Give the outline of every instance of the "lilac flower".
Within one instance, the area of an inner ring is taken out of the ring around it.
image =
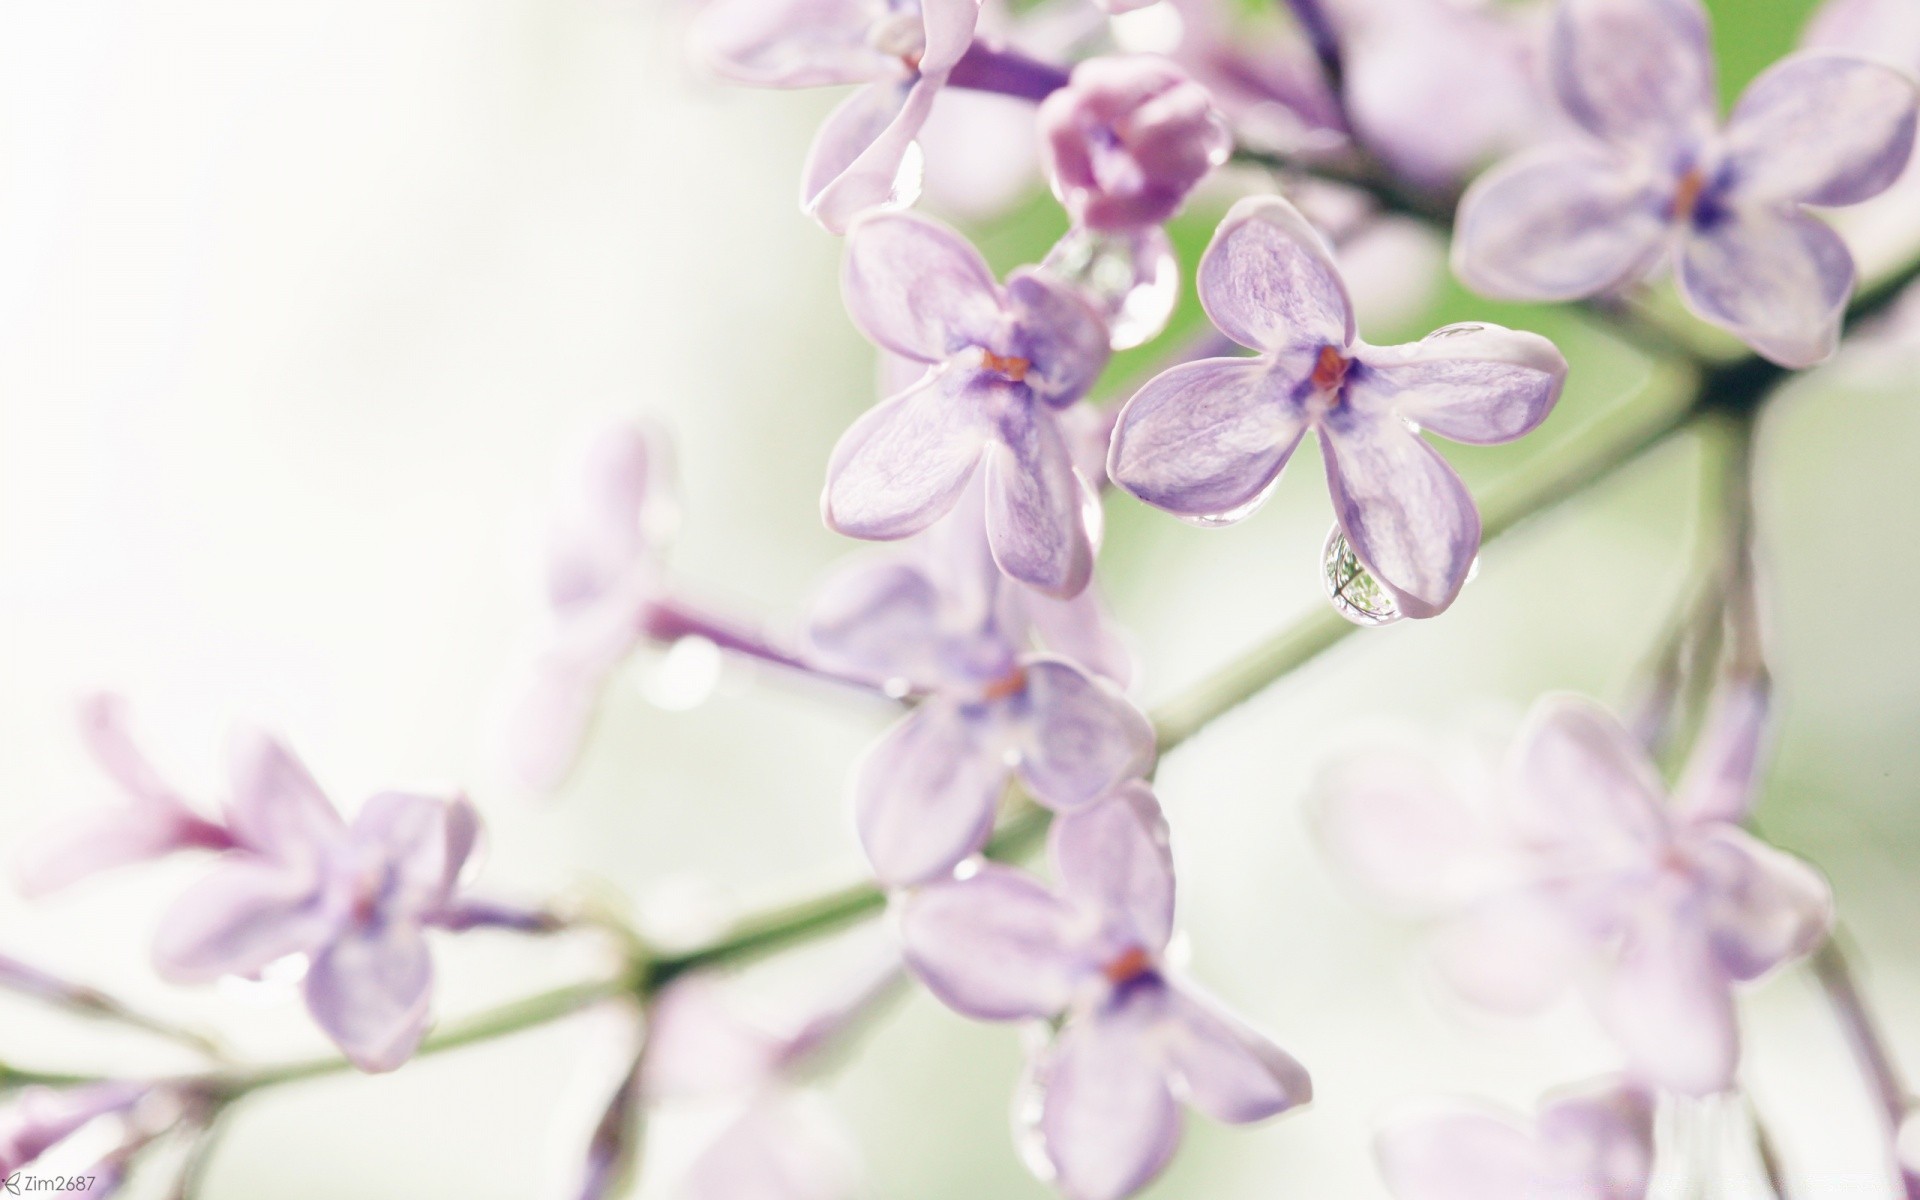
[[[1088,804],[1151,763],[1154,735],[1149,723],[1100,672],[1126,669],[1090,591],[1069,602],[1039,597],[1002,578],[989,557],[980,520],[969,506],[946,520],[909,553],[854,565],[829,581],[815,601],[808,633],[816,658],[841,671],[883,682],[896,694],[921,696],[915,708],[882,737],[861,763],[853,789],[860,838],[879,880],[901,887],[945,874],[987,843],[1008,779],[1017,777],[1040,803],[1062,811]],[[1053,652],[1035,652],[1036,634]]]
[[[696,49],[720,75],[749,85],[785,88],[865,84],[831,113],[816,136],[803,169],[801,207],[832,232],[844,232],[856,214],[875,206],[911,204],[920,189],[915,139],[949,74],[971,44],[979,0],[914,0],[876,5],[845,0],[713,0],[700,13],[692,32]]]
[[[155,1091],[153,1084],[115,1080],[61,1087],[34,1085],[15,1091],[0,1109],[0,1181],[9,1177],[91,1123],[107,1116],[125,1116]]]
[[[124,797],[123,804],[67,816],[26,843],[16,859],[16,884],[26,896],[44,895],[100,871],[160,857],[185,849],[226,849],[234,843],[228,830],[197,813],[158,773],[133,743],[128,726],[127,704],[122,697],[102,694],[86,698],[78,712],[81,737],[97,765],[118,785]]]
[[[1815,12],[1802,37],[1803,48],[1841,52],[1881,61],[1912,75],[1920,75],[1920,7],[1907,0],[1829,0]],[[1920,231],[1920,157],[1913,157],[1898,181],[1874,199],[1835,215],[1835,224],[1870,274],[1879,263],[1889,265],[1912,250]]]
[[[1606,1080],[1548,1098],[1531,1122],[1507,1112],[1460,1104],[1432,1105],[1399,1116],[1380,1131],[1376,1147],[1382,1172],[1396,1200],[1641,1200],[1647,1193],[1654,1163],[1653,1096],[1643,1087],[1625,1080]]]
[[[507,767],[525,785],[543,790],[558,784],[573,763],[609,673],[647,636],[649,618],[665,591],[664,552],[679,517],[669,444],[661,431],[641,423],[625,422],[607,427],[595,437],[557,499],[550,525],[545,587],[551,622],[542,647],[514,687],[512,703],[498,734]]]
[[[1165,222],[1177,212],[1190,192],[1230,155],[1233,139],[1206,90],[1172,62],[1146,55],[1091,58],[1075,66],[1069,85],[1043,100],[1038,113],[1043,160],[1054,191],[1076,224],[1097,230],[1119,232]]]
[[[1432,953],[1441,976],[1466,999],[1517,1013],[1542,1007],[1576,983],[1638,1078],[1678,1092],[1703,1095],[1729,1086],[1739,1053],[1733,987],[1805,954],[1821,941],[1831,920],[1831,894],[1818,872],[1737,828],[1753,800],[1765,706],[1750,686],[1723,691],[1673,796],[1668,796],[1646,752],[1609,713],[1578,697],[1553,697],[1538,703],[1509,757],[1496,805],[1477,805],[1434,779],[1431,769],[1383,754],[1342,765],[1323,784],[1322,833],[1331,853],[1362,881],[1439,920]]]
[[[1285,1052],[1170,975],[1163,959],[1173,924],[1174,882],[1165,824],[1151,790],[1137,782],[1124,785],[1106,801],[1057,818],[1049,838],[1056,885],[1052,890],[1017,869],[988,862],[966,878],[933,883],[906,895],[899,905],[900,932],[907,965],[948,1007],[981,1021],[1066,1018],[1058,1033],[1032,1062],[1030,1084],[1038,1098],[1032,1126],[1036,1150],[1055,1183],[1070,1200],[1117,1200],[1142,1188],[1166,1166],[1181,1136],[1178,1100],[1232,1125],[1263,1120],[1309,1100],[1312,1086],[1304,1069]]]
[[[1486,294],[1516,299],[1564,300],[1606,292],[1641,279],[1670,255],[1683,300],[1698,317],[1730,330],[1762,355],[1787,367],[1806,367],[1832,353],[1854,281],[1854,264],[1842,240],[1806,208],[1846,206],[1873,197],[1893,183],[1908,160],[1915,133],[1916,95],[1913,82],[1891,68],[1838,54],[1801,53],[1780,61],[1749,86],[1723,129],[1715,129],[1713,63],[1705,13],[1695,0],[1562,0],[1554,22],[1549,68],[1562,107],[1589,136],[1523,153],[1477,181],[1460,205],[1454,261],[1462,280]]]
[[[1429,618],[1447,609],[1463,585],[1480,543],[1480,519],[1471,497],[1452,467],[1418,435],[1420,428],[1470,444],[1495,444],[1519,438],[1542,422],[1559,396],[1567,365],[1553,345],[1537,335],[1480,324],[1449,326],[1412,345],[1375,348],[1358,339],[1348,293],[1325,243],[1293,206],[1275,196],[1242,199],[1221,223],[1198,268],[1199,295],[1213,323],[1236,342],[1261,351],[1256,357],[1206,359],[1173,367],[1146,384],[1127,404],[1116,425],[1108,463],[1112,480],[1147,503],[1203,524],[1240,520],[1263,502],[1309,428],[1318,432],[1337,520],[1363,565],[1392,593],[1405,615]]]
[[[1108,333],[1098,316],[1074,293],[1024,268],[998,287],[980,255],[958,234],[930,220],[898,212],[867,217],[849,234],[844,282],[848,310],[864,333],[886,350],[932,367],[917,384],[871,410],[843,435],[831,458],[822,511],[829,526],[851,536],[886,541],[918,533],[952,508],[977,470],[985,475],[987,528],[994,558],[1006,573],[1039,590],[1067,597],[1082,591],[1091,576],[1094,548],[1091,487],[1075,468],[1060,427],[1060,412],[1086,392],[1108,359]]]
[[[310,957],[304,993],[309,1013],[355,1065],[366,1071],[392,1070],[412,1055],[427,1027],[433,973],[424,931],[454,913],[455,884],[477,836],[477,818],[469,802],[389,792],[369,798],[350,827],[344,823],[302,765],[279,743],[257,734],[235,740],[228,821],[241,846],[174,904],[162,921],[154,954],[160,974],[177,983],[208,982],[225,975],[252,976],[277,959],[297,953]]]

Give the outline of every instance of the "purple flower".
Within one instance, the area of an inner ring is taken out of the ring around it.
[[[877,5],[840,0],[715,0],[700,12],[692,31],[696,50],[720,75],[750,85],[787,88],[864,83],[829,115],[816,136],[803,169],[801,207],[832,232],[844,232],[856,214],[873,207],[910,204],[919,194],[919,173],[915,139],[947,77],[971,43],[979,8],[978,0],[911,0]]]
[[[516,780],[543,790],[558,784],[574,761],[608,675],[647,635],[649,615],[664,593],[664,551],[678,522],[676,491],[669,442],[661,431],[645,424],[624,421],[602,430],[591,442],[557,498],[551,518],[546,565],[546,597],[551,620],[542,647],[512,689],[512,700],[498,733],[504,759]]]
[[[99,1118],[126,1115],[155,1090],[149,1083],[114,1080],[63,1087],[30,1086],[13,1093],[0,1109],[0,1180],[4,1180]]]
[[[1232,150],[1232,137],[1206,90],[1171,61],[1145,55],[1091,58],[1074,67],[1069,85],[1043,100],[1038,113],[1043,159],[1054,190],[1076,224],[1095,230],[1121,232],[1164,222],[1176,213],[1188,195]]]
[[[1457,1103],[1427,1105],[1399,1116],[1382,1128],[1377,1141],[1378,1163],[1396,1200],[1641,1200],[1647,1194],[1654,1163],[1654,1098],[1645,1088],[1624,1080],[1606,1080],[1547,1098],[1532,1121],[1508,1112]]]
[[[1009,779],[1017,777],[1040,803],[1060,811],[1088,804],[1151,763],[1154,734],[1149,722],[1101,672],[1125,671],[1126,660],[1108,630],[1090,589],[1071,602],[1037,596],[1001,577],[988,556],[984,534],[970,507],[943,521],[913,552],[855,564],[828,581],[815,600],[808,633],[815,658],[834,669],[882,683],[895,694],[921,696],[913,710],[880,738],[859,767],[853,793],[860,839],[880,881],[902,887],[944,874],[986,844]],[[1036,635],[1052,652],[1035,652]]]
[[[81,737],[97,765],[117,784],[124,796],[123,804],[67,816],[24,844],[16,860],[16,882],[23,895],[42,896],[100,871],[160,857],[182,849],[224,849],[234,845],[229,831],[197,813],[157,772],[131,740],[125,699],[102,693],[85,699],[78,712]]]
[[[843,286],[854,323],[881,347],[932,368],[913,386],[875,407],[842,435],[830,462],[822,509],[829,527],[854,537],[888,541],[920,532],[952,508],[977,470],[984,473],[987,529],[994,558],[1006,573],[1041,591],[1068,597],[1083,590],[1091,575],[1094,554],[1093,489],[1074,467],[1059,414],[1088,390],[1108,358],[1108,333],[1099,317],[1075,293],[1023,268],[1001,288],[979,255],[960,235],[931,220],[898,212],[867,217],[849,234]]]
[[[1038,1099],[1030,1122],[1038,1156],[1069,1200],[1116,1200],[1141,1189],[1167,1165],[1181,1135],[1180,1101],[1224,1123],[1243,1124],[1271,1117],[1310,1099],[1311,1083],[1304,1069],[1281,1049],[1169,975],[1163,958],[1173,925],[1174,882],[1164,820],[1149,788],[1135,781],[1099,803],[1058,818],[1049,836],[1056,884],[1052,890],[1020,870],[988,862],[966,878],[933,883],[906,895],[899,905],[900,933],[908,966],[946,1005],[982,1021],[1065,1018],[1057,1034],[1031,1063],[1030,1085]]]
[[[1439,974],[1463,997],[1507,1012],[1537,1010],[1577,983],[1637,1078],[1679,1092],[1704,1095],[1729,1086],[1738,1057],[1733,988],[1807,952],[1822,940],[1831,920],[1831,892],[1818,872],[1737,828],[1753,800],[1766,705],[1758,687],[1741,684],[1721,692],[1677,789],[1669,796],[1646,752],[1608,712],[1576,696],[1550,697],[1537,705],[1509,756],[1495,805],[1478,805],[1445,784],[1429,765],[1379,753],[1342,765],[1324,782],[1320,829],[1331,854],[1364,883],[1440,921],[1432,949]]]
[[[433,971],[424,932],[452,911],[457,879],[477,837],[477,818],[469,802],[387,792],[370,798],[348,827],[301,764],[276,740],[256,734],[239,737],[234,748],[228,821],[241,846],[175,903],[162,920],[154,953],[160,974],[177,983],[207,982],[227,975],[250,976],[284,955],[304,954],[311,960],[304,984],[307,1008],[323,1030],[359,1068],[369,1071],[392,1070],[412,1055],[427,1027]]]
[[[1256,357],[1206,359],[1173,367],[1146,384],[1126,405],[1115,428],[1108,468],[1113,481],[1149,504],[1203,524],[1231,523],[1261,505],[1308,429],[1318,432],[1337,521],[1361,562],[1392,594],[1408,617],[1430,617],[1447,609],[1464,583],[1479,546],[1480,520],[1471,497],[1452,467],[1418,435],[1421,428],[1469,444],[1496,444],[1520,437],[1542,422],[1559,396],[1567,364],[1551,343],[1537,335],[1481,324],[1449,326],[1410,346],[1374,347],[1358,339],[1348,292],[1325,243],[1292,205],[1267,195],[1237,202],[1217,231],[1197,270],[1200,298],[1214,324],[1238,343],[1261,351]]]
[[[1907,0],[1827,0],[1809,22],[1801,41],[1803,48],[1842,52],[1884,62],[1911,75],[1920,75],[1920,7]],[[1920,232],[1920,158],[1910,158],[1906,171],[1894,185],[1870,201],[1836,215],[1835,224],[1869,275],[1880,265],[1891,265],[1909,255]]]
[[[1477,181],[1460,204],[1454,262],[1461,279],[1486,294],[1516,299],[1564,300],[1606,292],[1638,280],[1671,255],[1682,299],[1697,316],[1729,330],[1772,361],[1797,369],[1832,353],[1854,281],[1854,264],[1842,240],[1806,208],[1853,205],[1890,187],[1908,161],[1915,133],[1916,86],[1898,71],[1856,58],[1822,53],[1799,53],[1774,65],[1746,90],[1723,129],[1715,127],[1713,64],[1706,17],[1696,0],[1561,0],[1552,32],[1549,70],[1562,107],[1589,137],[1538,148],[1510,160]]]

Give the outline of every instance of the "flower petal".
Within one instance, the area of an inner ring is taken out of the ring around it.
[[[386,882],[381,894],[381,911],[387,919],[430,915],[449,900],[475,839],[477,817],[465,797],[453,800],[388,791],[371,797],[357,814],[349,835],[362,866],[378,865]]]
[[[940,881],[912,891],[899,903],[899,927],[904,961],[916,976],[949,1008],[979,1020],[1007,1020],[1052,1017],[1067,1008],[1076,987],[1095,968],[1086,953],[1087,916],[1026,873],[997,863],[986,863],[967,879]]]
[[[1564,912],[1533,890],[1504,891],[1481,900],[1439,925],[1427,946],[1434,971],[1443,983],[1462,999],[1492,1012],[1520,1015],[1541,1011],[1566,993],[1591,945]]]
[[[1143,782],[1129,781],[1100,802],[1058,817],[1049,831],[1049,855],[1061,893],[1093,911],[1121,918],[1135,946],[1155,955],[1165,948],[1172,934],[1175,882],[1166,822],[1152,791]]]
[[[1153,760],[1154,732],[1149,720],[1111,684],[1062,659],[1043,656],[1025,662],[1024,720],[1019,724],[1017,773],[1041,803],[1061,811],[1076,809],[1107,795],[1116,785],[1143,772]]]
[[[1003,402],[997,423],[998,436],[986,452],[986,527],[993,558],[1007,575],[1044,593],[1064,598],[1080,594],[1091,580],[1095,550],[1086,510],[1098,503],[1076,469],[1053,414],[1026,393]],[[1003,385],[1001,395],[1025,391],[1017,385]]]
[[[933,581],[917,563],[892,557],[850,563],[830,576],[810,603],[806,632],[810,660],[878,683],[894,679],[924,681],[931,674],[928,661],[942,633],[940,625],[941,598]]]
[[[359,1069],[369,1072],[391,1071],[404,1063],[419,1045],[428,1024],[432,985],[432,963],[421,927],[407,921],[389,921],[378,925],[354,925],[316,957],[306,978],[304,990],[308,1009],[321,1028]]]
[[[1891,67],[1848,55],[1804,51],[1777,62],[1750,85],[1733,110],[1726,132],[1728,161],[1737,194],[1748,202],[1795,202],[1826,206],[1853,205],[1885,191],[1903,173],[1911,155],[1915,137],[1917,96],[1914,81]]]
[[[940,75],[951,69],[971,46],[981,7],[980,0],[921,0],[919,5],[925,33],[925,43],[918,69],[925,75]]]
[[[227,861],[178,898],[164,916],[156,934],[154,958],[160,976],[177,983],[209,982],[225,975],[250,976],[277,959],[293,953],[313,952],[333,935],[342,917],[321,891],[319,878],[311,871],[249,856]]]
[[[1715,113],[1715,73],[1707,15],[1697,0],[1563,0],[1554,10],[1548,61],[1550,80],[1568,115],[1600,138],[1673,146],[1709,126]]]
[[[840,438],[829,461],[827,485],[823,497],[823,517],[830,528],[848,536],[877,540],[899,539],[921,531],[954,507],[976,467],[989,437],[972,371],[954,369],[932,373],[908,391],[883,402],[859,418]]]
[[[197,847],[218,850],[230,848],[231,840],[224,830],[183,809],[138,800],[68,815],[29,835],[17,848],[12,861],[17,889],[28,898],[44,896],[99,872],[161,857],[179,850]]]
[[[879,52],[868,39],[873,10],[860,0],[710,0],[694,15],[689,40],[694,54],[725,80],[752,86],[798,88],[862,82],[883,78],[897,70],[898,60]]]
[[[1738,1055],[1738,1034],[1730,982],[1705,935],[1694,923],[1657,910],[1648,912],[1630,928],[1614,963],[1598,983],[1593,1002],[1599,1019],[1620,1048],[1631,1074],[1648,1082],[1686,1095],[1708,1095],[1731,1086]]]
[[[846,308],[857,326],[875,343],[893,352],[921,362],[941,362],[965,348],[987,344],[1000,327],[1005,301],[983,257],[961,234],[936,221],[910,212],[872,214],[848,233],[842,279]]]
[[[1382,1126],[1374,1146],[1383,1178],[1396,1200],[1502,1200],[1553,1196],[1554,1172],[1545,1149],[1519,1120],[1505,1112],[1452,1104],[1426,1105],[1404,1111]]]
[[[1763,356],[1783,366],[1800,370],[1828,358],[1837,346],[1842,319],[1855,282],[1854,264],[1843,240],[1827,225],[1811,215],[1750,209],[1733,212],[1707,230],[1696,229],[1683,243],[1678,270],[1679,290],[1688,307],[1701,318],[1729,330]]]
[[[1545,419],[1559,398],[1567,371],[1567,362],[1550,340],[1535,334],[1488,324],[1451,325],[1414,344],[1388,347],[1365,347],[1357,356],[1364,370],[1350,373],[1349,397],[1355,405],[1394,413],[1424,429],[1454,441],[1478,445],[1502,444],[1529,433]]]
[[[578,759],[593,722],[608,676],[639,639],[635,627],[624,631],[576,626],[526,664],[509,688],[498,721],[497,743],[502,767],[521,785],[543,793],[562,784]]]
[[[801,209],[832,233],[845,233],[859,214],[878,208],[895,208],[912,203],[920,192],[920,167],[913,147],[942,82],[938,78],[919,77],[875,82],[857,90],[830,113],[814,137],[802,169]]]
[[[1577,1194],[1623,1200],[1643,1200],[1647,1193],[1655,1164],[1654,1123],[1655,1097],[1641,1084],[1612,1078],[1597,1086],[1589,1086],[1553,1097],[1542,1106],[1538,1121],[1539,1139],[1582,1190]]]
[[[1025,589],[1007,589],[1016,593],[1021,607],[1043,648],[1125,688],[1133,671],[1131,652],[1122,633],[1115,626],[1096,588],[1091,586],[1077,596],[1063,600]]]
[[[922,704],[883,735],[861,764],[854,784],[855,813],[860,839],[877,878],[888,887],[906,886],[942,875],[987,843],[1007,774],[988,719],[949,700],[935,696]]]
[[[1760,764],[1765,751],[1771,707],[1769,686],[1765,678],[1738,678],[1723,681],[1716,690],[1688,758],[1684,774],[1676,790],[1675,811],[1683,820],[1694,822],[1738,822],[1744,819],[1754,802]]]
[[[646,1100],[653,1101],[735,1095],[762,1086],[776,1074],[781,1046],[777,1036],[743,1019],[711,977],[696,974],[679,978],[661,992],[649,1010],[646,1049],[641,1068],[640,1085]]]
[[[1510,762],[1518,820],[1527,837],[1604,869],[1637,866],[1666,846],[1670,833],[1662,783],[1645,750],[1613,715],[1589,700],[1571,695],[1554,695],[1536,702],[1514,746]]]
[[[1155,377],[1129,400],[1115,425],[1107,470],[1116,484],[1147,503],[1186,518],[1218,523],[1243,518],[1263,503],[1308,426],[1303,410],[1291,396],[1300,381],[1265,357],[1209,359],[1177,365]]]
[[[1141,1189],[1164,1169],[1178,1145],[1181,1133],[1179,1111],[1150,1044],[1151,1029],[1137,1003],[1071,1020],[1035,1063],[1033,1079],[1042,1096],[1038,1130],[1040,1150],[1055,1172],[1053,1185],[1070,1200],[1119,1200]]]
[[[1474,291],[1496,298],[1538,301],[1572,300],[1605,292],[1635,280],[1651,269],[1664,248],[1667,226],[1650,194],[1649,181],[1632,163],[1616,154],[1584,145],[1549,145],[1514,157],[1478,178],[1463,196],[1457,212],[1452,258],[1455,273]]]
[[[1826,937],[1834,918],[1833,892],[1820,872],[1802,860],[1766,844],[1733,826],[1711,829],[1696,852],[1697,869],[1706,877],[1709,897],[1705,916],[1719,963],[1735,980],[1751,980],[1782,964],[1809,954]]]
[[[1312,1084],[1306,1069],[1277,1045],[1208,1002],[1177,988],[1168,997],[1166,1054],[1175,1090],[1187,1103],[1216,1120],[1231,1124],[1245,1124],[1264,1120],[1312,1099]]]
[[[239,729],[229,746],[229,770],[232,792],[226,808],[229,822],[238,840],[258,853],[291,861],[311,861],[342,837],[345,826],[336,810],[297,758],[282,743],[261,731]]]
[[[564,484],[550,520],[546,564],[547,599],[552,609],[571,623],[577,620],[590,625],[613,620],[609,614],[632,612],[658,585],[659,563],[678,523],[677,487],[670,440],[664,432],[644,422],[622,421],[599,431]]]
[[[1476,868],[1487,860],[1496,845],[1486,818],[1432,757],[1390,745],[1355,752],[1334,760],[1321,771],[1314,788],[1313,823],[1327,857],[1363,888],[1396,909],[1429,913],[1453,905],[1470,893]]]
[[[858,1169],[845,1135],[810,1094],[779,1088],[758,1094],[744,1114],[725,1127],[694,1161],[671,1194],[683,1200],[843,1200],[858,1193]]]
[[[1053,281],[1029,268],[1022,268],[1008,277],[1007,292],[1016,314],[1016,354],[1030,362],[1024,381],[1037,397],[1058,408],[1083,396],[1094,384],[1111,355],[1106,321],[1072,288]]]
[[[1360,561],[1394,596],[1405,616],[1426,619],[1445,611],[1459,594],[1479,549],[1481,524],[1473,499],[1452,467],[1424,440],[1395,417],[1361,413],[1345,405],[1320,423],[1324,464],[1336,518]]]
[[[1215,326],[1244,347],[1267,351],[1305,348],[1315,352],[1322,346],[1347,347],[1355,337],[1352,304],[1326,241],[1292,204],[1276,196],[1250,196],[1237,202],[1219,225],[1197,269],[1197,288],[1202,304]]]

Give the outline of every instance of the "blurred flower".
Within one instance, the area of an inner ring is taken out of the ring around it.
[[[877,875],[888,886],[903,886],[945,874],[987,843],[1008,778],[1018,777],[1042,804],[1063,810],[1091,802],[1151,763],[1154,735],[1148,722],[1100,672],[1125,672],[1126,662],[1090,589],[1069,602],[1042,597],[1004,579],[992,563],[976,505],[955,512],[904,553],[851,564],[828,581],[814,601],[808,633],[814,656],[839,671],[883,681],[896,694],[920,694],[919,704],[877,742],[859,767],[853,791],[860,838]],[[1035,653],[1036,636],[1056,653]]]
[[[842,437],[831,458],[822,511],[829,526],[849,536],[888,541],[917,533],[951,510],[977,470],[985,471],[987,529],[994,559],[1007,574],[1045,592],[1069,597],[1083,590],[1091,576],[1095,548],[1088,510],[1094,503],[1089,485],[1075,468],[1060,427],[1060,411],[1084,394],[1105,364],[1109,352],[1105,324],[1077,295],[1029,270],[1016,271],[1003,290],[973,247],[946,226],[908,213],[869,216],[849,234],[844,282],[847,307],[862,331],[888,351],[937,368],[857,421]]]
[[[1801,40],[1808,49],[1839,51],[1883,62],[1912,75],[1920,75],[1920,6],[1909,0],[1829,0],[1816,11]],[[1920,236],[1920,159],[1910,159],[1906,170],[1887,192],[1836,215],[1834,223],[1867,273],[1910,253]]]
[[[1038,113],[1043,160],[1055,192],[1076,224],[1095,230],[1117,232],[1165,222],[1176,213],[1195,186],[1229,156],[1232,138],[1206,90],[1172,62],[1148,54],[1092,58],[1075,66],[1069,85],[1043,100]]]
[[[929,0],[877,6],[852,0],[712,0],[697,16],[692,33],[695,51],[725,78],[756,86],[792,88],[855,83],[865,84],[831,113],[817,134],[803,167],[802,207],[830,230],[843,233],[855,215],[874,206],[911,204],[920,191],[915,137],[928,117],[935,96],[970,45],[979,8],[978,0]]]
[[[390,1071],[410,1057],[426,1030],[431,997],[432,967],[424,932],[451,908],[458,877],[477,837],[477,818],[469,802],[387,792],[369,798],[349,828],[291,752],[264,734],[238,737],[232,760],[233,795],[227,813],[241,848],[225,855],[211,874],[180,897],[162,920],[154,953],[160,974],[176,982],[207,982],[226,975],[251,976],[276,960],[295,953],[310,956],[304,996],[312,1017],[355,1065],[366,1071]]]
[[[1630,1081],[1606,1080],[1547,1098],[1532,1121],[1507,1112],[1460,1104],[1435,1104],[1398,1116],[1380,1131],[1376,1147],[1382,1172],[1396,1200],[1641,1200],[1647,1194],[1654,1163],[1653,1095]]]
[[[127,1114],[153,1091],[153,1085],[144,1082],[107,1081],[63,1087],[29,1086],[14,1092],[0,1108],[0,1179],[5,1179],[94,1121],[107,1116]]]
[[[1476,181],[1459,208],[1454,257],[1460,278],[1484,294],[1525,300],[1565,300],[1597,294],[1636,281],[1672,255],[1682,298],[1698,317],[1732,331],[1765,357],[1788,367],[1806,367],[1832,353],[1856,273],[1844,242],[1805,208],[1852,205],[1886,190],[1905,168],[1915,136],[1916,92],[1913,80],[1883,65],[1840,55],[1801,53],[1776,63],[1747,89],[1723,130],[1715,129],[1714,70],[1706,17],[1696,0],[1562,0],[1555,17],[1549,70],[1561,104],[1588,136],[1521,154]]]
[[[1418,435],[1419,427],[1470,444],[1495,444],[1519,438],[1543,421],[1559,396],[1567,364],[1547,339],[1490,325],[1454,325],[1407,346],[1373,347],[1359,340],[1344,283],[1322,238],[1290,204],[1276,197],[1251,197],[1236,204],[1213,237],[1197,271],[1200,298],[1214,324],[1235,341],[1261,351],[1256,357],[1207,359],[1170,368],[1145,385],[1126,405],[1115,428],[1108,468],[1115,483],[1151,505],[1207,525],[1240,520],[1260,506],[1308,429],[1318,432],[1336,516],[1359,560],[1388,588],[1408,616],[1429,618],[1447,609],[1463,585],[1479,547],[1480,520],[1471,496],[1451,466]]]
[[[162,778],[132,742],[125,699],[101,693],[83,700],[78,713],[81,736],[94,762],[121,788],[123,804],[65,817],[23,842],[15,856],[15,873],[18,890],[29,896],[41,896],[103,870],[165,856],[183,849],[225,849],[233,845],[232,834],[221,825],[200,815]]]
[[[1072,1200],[1117,1200],[1142,1188],[1166,1166],[1180,1139],[1178,1099],[1219,1120],[1239,1125],[1271,1117],[1310,1099],[1312,1085],[1304,1069],[1282,1050],[1168,975],[1164,957],[1173,923],[1174,883],[1165,822],[1150,789],[1134,781],[1096,805],[1060,816],[1049,835],[1056,884],[1052,890],[1020,870],[988,862],[964,879],[937,882],[908,894],[900,904],[900,931],[907,964],[938,998],[961,1014],[981,1020],[1050,1019],[1064,1015],[1064,1025],[1031,1064],[1030,1085],[1038,1100],[1030,1122],[1036,1151],[1056,1186]]]
[[[1450,987],[1475,1003],[1514,1013],[1541,1008],[1576,983],[1639,1079],[1685,1094],[1707,1094],[1729,1086],[1739,1054],[1732,987],[1807,953],[1823,938],[1831,920],[1831,897],[1824,879],[1809,866],[1738,829],[1753,799],[1766,705],[1758,690],[1735,684],[1717,699],[1677,790],[1669,798],[1647,753],[1608,712],[1576,696],[1551,697],[1537,704],[1509,756],[1495,805],[1478,804],[1436,779],[1429,766],[1384,753],[1340,763],[1323,779],[1320,825],[1329,853],[1361,882],[1437,919],[1435,965]]]

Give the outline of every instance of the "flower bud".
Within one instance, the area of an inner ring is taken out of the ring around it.
[[[1231,136],[1208,91],[1171,62],[1151,56],[1093,58],[1075,67],[1069,85],[1048,97],[1039,110],[1043,157],[1053,189],[1079,225],[1116,232],[1164,222],[1177,211],[1190,191],[1231,153]]]

